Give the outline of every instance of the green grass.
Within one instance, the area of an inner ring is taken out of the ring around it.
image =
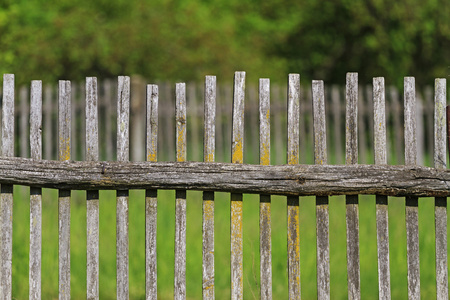
[[[28,299],[29,212],[29,192],[27,188],[15,187],[13,227],[13,299]],[[173,191],[158,191],[158,292],[160,300],[173,298],[174,220],[175,203]],[[116,224],[115,191],[101,191],[100,196],[100,299],[115,299],[116,293],[115,281],[116,276],[115,265],[116,260],[115,243]],[[43,190],[43,200],[42,299],[58,299],[58,213],[57,192],[53,190]],[[145,236],[144,191],[130,191],[129,211],[130,299],[145,299]],[[360,196],[360,245],[361,267],[361,292],[364,299],[378,299],[375,206],[374,196]],[[347,299],[345,202],[344,197],[330,197],[330,245],[331,295],[333,299]],[[201,299],[202,273],[202,202],[201,192],[187,192],[187,299]],[[71,294],[73,299],[86,298],[86,217],[85,192],[74,191],[72,195],[71,210]],[[389,204],[391,277],[392,299],[407,299],[406,259],[405,206],[403,198],[390,198]],[[218,299],[230,299],[230,203],[228,194],[216,192],[215,219],[215,292]],[[259,236],[258,229],[259,199],[257,195],[244,195],[244,299],[259,299]],[[316,242],[314,197],[301,197],[300,203],[301,275],[302,297],[306,299],[316,299]],[[434,202],[432,198],[419,199],[419,217],[421,284],[421,294],[424,299],[435,298],[435,287]],[[272,200],[273,297],[280,299],[287,299],[286,214],[286,197],[274,196]]]

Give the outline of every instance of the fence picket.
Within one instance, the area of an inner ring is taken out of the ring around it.
[[[0,261],[0,283],[0,299],[11,299],[12,293],[12,228],[13,206],[13,185],[3,184],[1,185],[0,204],[0,222],[1,220],[0,235],[1,240],[0,247],[1,254]],[[3,77],[2,124],[2,156],[7,157],[14,157],[14,100],[15,96],[14,87],[14,74],[5,74]]]
[[[346,195],[346,215],[347,237],[347,261],[348,283],[348,289],[349,299],[360,299],[360,273],[359,250],[359,226],[358,203],[358,195]],[[358,127],[357,123],[358,93],[358,73],[347,73],[346,90],[346,164],[358,164],[358,138],[357,131]]]
[[[300,272],[300,259],[299,224],[299,197],[291,196],[287,196],[287,235],[288,269],[288,279],[289,299],[300,299],[301,295]],[[299,164],[299,133],[300,101],[300,74],[289,74],[288,81],[288,106],[287,110],[288,118],[287,159],[288,164]]]
[[[59,299],[70,299],[70,194],[71,194],[70,190],[58,190],[59,194],[58,198],[59,210]],[[59,85],[58,99],[59,105],[58,129],[59,133],[59,161],[68,161],[71,157],[71,132],[70,128],[71,124],[71,85],[70,81],[64,81],[60,80]]]
[[[174,287],[174,299],[186,299],[186,190],[176,190],[175,219],[175,264]],[[186,161],[186,87],[185,83],[177,83],[176,86],[176,158],[177,162],[182,162]]]
[[[203,268],[203,299],[214,299],[215,284],[214,277],[214,204],[214,192],[203,192],[203,205],[202,209],[203,218],[202,222],[203,230],[202,228],[203,250],[202,254]],[[205,81],[205,93],[204,116],[204,162],[214,162],[215,158],[215,134],[216,112],[216,76],[206,76]]]
[[[271,199],[270,195],[260,194],[260,210],[259,214],[260,226],[260,299],[272,299],[272,279],[271,226]],[[259,139],[260,165],[270,165],[270,79],[260,79],[259,84],[259,109],[260,137]]]
[[[408,293],[409,299],[420,299],[420,275],[419,252],[419,241],[418,218],[418,197],[408,196],[406,198],[406,224],[407,246],[408,284]],[[416,108],[415,85],[415,81],[413,77],[405,77],[404,82],[404,93],[405,145],[405,165],[416,165],[417,160],[416,135]]]
[[[157,233],[157,189],[147,189],[146,194],[145,206],[146,224],[146,299],[157,300],[157,245],[156,241]],[[146,125],[146,137],[147,141],[146,146],[147,150],[147,161],[153,162],[157,162],[157,150],[158,128],[158,105],[159,93],[157,85],[147,85],[146,96],[146,106],[147,110]]]
[[[388,214],[388,200],[387,196],[381,195],[376,195],[376,212],[377,234],[378,271],[379,299],[391,299],[390,278],[389,251],[389,237]],[[387,164],[386,134],[385,97],[384,77],[373,78],[373,96],[374,118],[374,142],[375,164]]]
[[[117,260],[116,264],[117,272],[117,299],[128,299],[129,295],[129,258],[128,251],[129,247],[128,242],[128,212],[129,190],[117,190],[116,217],[116,250]],[[118,83],[117,118],[117,161],[129,161],[129,127],[130,105],[130,77],[126,76],[118,76]],[[103,172],[108,173],[107,168]]]
[[[29,93],[28,89],[24,86],[22,86],[19,91],[20,109],[20,129],[19,127],[20,135],[20,157],[28,157],[28,153],[29,149],[28,142],[29,141],[27,133],[28,129],[29,104],[28,106]]]
[[[329,243],[329,198],[326,196],[316,196],[316,220],[317,242],[317,295],[318,299],[330,299],[330,266]],[[314,121],[314,152],[315,164],[323,165],[327,163],[326,132],[325,97],[323,81],[318,81],[314,80],[312,83],[313,115]]]
[[[86,215],[87,219],[87,299],[99,299],[99,190],[94,190],[92,191],[87,191]],[[86,161],[98,161],[99,157],[98,128],[98,101],[97,78],[93,77],[87,77],[86,82]]]
[[[230,197],[231,199],[231,298],[234,300],[243,299],[243,232],[242,225],[243,217],[242,213],[243,203],[243,195],[240,193],[231,193]],[[234,79],[233,115],[232,126],[232,163],[243,164],[244,137],[244,107],[245,85],[245,72],[236,72]]]
[[[436,235],[435,239],[436,267],[436,285],[437,299],[448,299],[448,269],[447,246],[447,199],[444,197],[435,197],[435,231]],[[434,131],[434,165],[436,169],[447,169],[446,148],[446,79],[435,79],[435,105],[434,118],[435,122]]]
[[[29,264],[29,299],[41,299],[41,274],[42,240],[42,193],[41,188],[30,187],[30,241]],[[42,159],[42,132],[41,128],[42,124],[42,81],[32,81],[31,85],[30,114],[30,148],[31,158],[37,160]]]

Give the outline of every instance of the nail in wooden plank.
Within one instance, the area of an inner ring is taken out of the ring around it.
[[[289,196],[287,198],[287,239],[288,273],[288,283],[289,299],[300,299],[301,294],[300,273],[300,254],[299,231],[299,197]],[[288,164],[299,164],[299,128],[300,106],[300,74],[289,74],[288,81],[288,102],[287,109],[288,121],[287,154],[287,160]]]
[[[378,276],[379,299],[391,299],[389,252],[389,237],[388,214],[388,196],[376,195],[376,214],[377,230]],[[374,144],[375,164],[387,165],[386,128],[385,88],[383,77],[373,78],[373,94],[374,116]]]
[[[360,299],[360,272],[359,249],[359,225],[358,202],[358,195],[350,195],[346,197],[346,216],[347,238],[347,256],[348,288],[349,299]],[[346,164],[358,164],[358,148],[357,119],[358,114],[357,110],[358,106],[358,73],[347,73],[346,86]]]
[[[41,268],[42,246],[42,195],[41,188],[30,187],[30,241],[29,264],[29,299],[41,299]],[[31,85],[30,114],[30,148],[31,158],[37,160],[42,159],[42,81],[32,81]]]
[[[59,275],[59,299],[70,299],[70,190],[59,190]],[[59,125],[59,161],[68,161],[71,157],[71,129],[71,85],[70,81],[61,81],[59,83],[58,97],[59,107],[58,105],[59,113],[58,123]]]
[[[128,208],[129,194],[128,190],[117,190],[116,209],[116,264],[117,272],[116,276],[117,286],[117,299],[128,299],[129,295],[129,256],[128,233]],[[118,76],[118,83],[117,118],[117,161],[129,161],[129,126],[130,104],[130,77],[126,76]],[[105,173],[109,172],[106,168]]]
[[[95,191],[87,191],[87,209],[86,211],[87,223],[87,299],[99,299],[99,192],[94,190]],[[97,78],[93,77],[87,77],[86,82],[86,161],[98,161],[99,157],[98,136],[98,99]]]
[[[316,220],[317,242],[317,295],[318,299],[330,299],[330,265],[329,242],[329,198],[326,196],[316,196]],[[314,150],[315,164],[323,165],[327,163],[326,130],[325,97],[323,81],[319,81],[313,80],[312,85],[313,118],[314,143]]]
[[[435,197],[435,228],[436,238],[435,243],[436,265],[436,285],[437,299],[448,299],[448,272],[447,239],[447,199],[444,197]],[[436,169],[447,169],[446,148],[446,127],[448,120],[446,123],[446,79],[437,79],[435,80],[434,131],[434,165]]]
[[[419,250],[418,210],[418,198],[410,196],[406,198],[406,224],[407,246],[408,284],[408,293],[409,299],[420,299],[420,273]],[[415,79],[412,77],[404,77],[404,93],[405,147],[405,165],[416,165],[417,161],[416,128],[416,108],[415,85]]]
[[[202,227],[203,249],[202,253],[203,269],[203,282],[202,286],[203,290],[203,299],[214,299],[215,284],[214,279],[214,192],[203,192],[203,216]],[[205,94],[204,117],[204,162],[214,162],[215,156],[215,132],[216,110],[216,76],[206,76],[205,81]]]
[[[242,211],[243,197],[241,193],[231,193],[231,297],[233,300],[238,299],[243,299],[243,246]],[[231,159],[232,163],[243,164],[244,136],[244,107],[245,85],[245,72],[236,72],[234,79],[233,115],[232,140],[232,148]]]
[[[176,212],[175,221],[175,263],[174,286],[174,299],[186,299],[186,190],[176,190],[176,201],[175,208]],[[186,87],[185,83],[176,83],[176,156],[177,162],[182,162],[186,161]]]
[[[157,246],[156,242],[157,232],[157,190],[146,190],[146,206],[145,210],[146,214],[146,299],[157,300]],[[147,161],[153,162],[157,162],[157,150],[158,128],[158,103],[159,93],[157,85],[147,85],[146,103],[147,109],[147,116],[146,120],[147,130]]]

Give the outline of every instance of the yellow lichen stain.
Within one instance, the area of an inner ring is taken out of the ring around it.
[[[150,153],[149,155],[148,153],[147,160],[147,161],[154,162],[158,161],[157,160],[156,153]]]
[[[237,142],[233,150],[232,157],[232,163],[243,163],[243,146],[242,142]]]
[[[260,164],[263,165],[270,165],[270,149],[267,144],[263,144],[263,148],[261,157],[260,158]]]
[[[214,162],[214,153],[208,153],[205,158],[205,160],[204,158],[205,162]]]
[[[214,220],[214,201],[210,200],[205,200],[204,203],[204,213],[205,221],[210,220]]]

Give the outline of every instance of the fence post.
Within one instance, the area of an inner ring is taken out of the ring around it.
[[[116,264],[117,272],[117,299],[129,299],[129,257],[128,253],[129,248],[128,243],[128,212],[129,190],[117,190],[116,217],[116,250],[117,260]],[[117,114],[117,161],[129,161],[129,126],[130,104],[130,77],[126,76],[118,76],[118,91]]]
[[[214,207],[214,192],[203,192],[203,217],[202,226],[203,250],[202,254],[203,268],[203,299],[214,299],[215,284],[214,277]],[[215,158],[215,138],[216,104],[216,76],[206,76],[205,81],[205,93],[204,116],[204,162],[214,162]]]
[[[301,295],[300,268],[300,250],[299,227],[299,197],[293,196],[287,196],[287,246],[288,256],[288,279],[289,299],[300,299]],[[299,133],[300,101],[300,74],[289,74],[288,81],[288,107],[287,112],[288,116],[287,159],[288,164],[299,164]]]
[[[316,196],[316,221],[317,243],[317,295],[318,299],[330,299],[330,266],[329,243],[329,200],[328,196]],[[323,81],[319,81],[313,80],[312,85],[313,113],[314,123],[313,132],[314,130],[314,156],[315,164],[323,165],[327,165],[326,131],[325,97]]]
[[[389,237],[388,214],[388,197],[383,195],[376,195],[376,212],[377,234],[378,271],[379,293],[379,299],[391,299],[390,280],[389,249]],[[373,78],[373,96],[374,118],[374,148],[375,164],[387,165],[386,134],[385,103],[385,92],[384,79],[383,77]]]
[[[359,224],[358,201],[358,195],[346,195],[346,214],[347,236],[347,259],[348,281],[348,287],[349,299],[360,299],[360,271],[359,248]],[[357,119],[358,111],[357,113],[358,89],[358,73],[347,73],[346,92],[346,164],[358,164],[358,150]]]
[[[87,299],[99,299],[99,193],[98,189],[93,191],[87,191],[86,215],[87,217]],[[98,99],[97,78],[93,77],[88,77],[86,80],[86,152],[85,156],[87,161],[98,161],[99,157],[98,128]]]
[[[435,231],[436,237],[435,243],[436,251],[436,283],[437,299],[448,299],[448,273],[447,240],[447,198],[443,197],[435,197]],[[446,146],[446,79],[435,79],[435,110],[434,114],[435,124],[434,129],[435,135],[434,156],[434,165],[436,169],[447,169]]]
[[[146,218],[146,299],[157,300],[157,246],[156,242],[157,232],[157,189],[148,189],[146,192],[146,202],[145,206]],[[147,161],[153,162],[157,162],[157,150],[158,128],[158,103],[159,93],[157,85],[147,85],[146,103],[147,109],[146,128],[147,126]]]

